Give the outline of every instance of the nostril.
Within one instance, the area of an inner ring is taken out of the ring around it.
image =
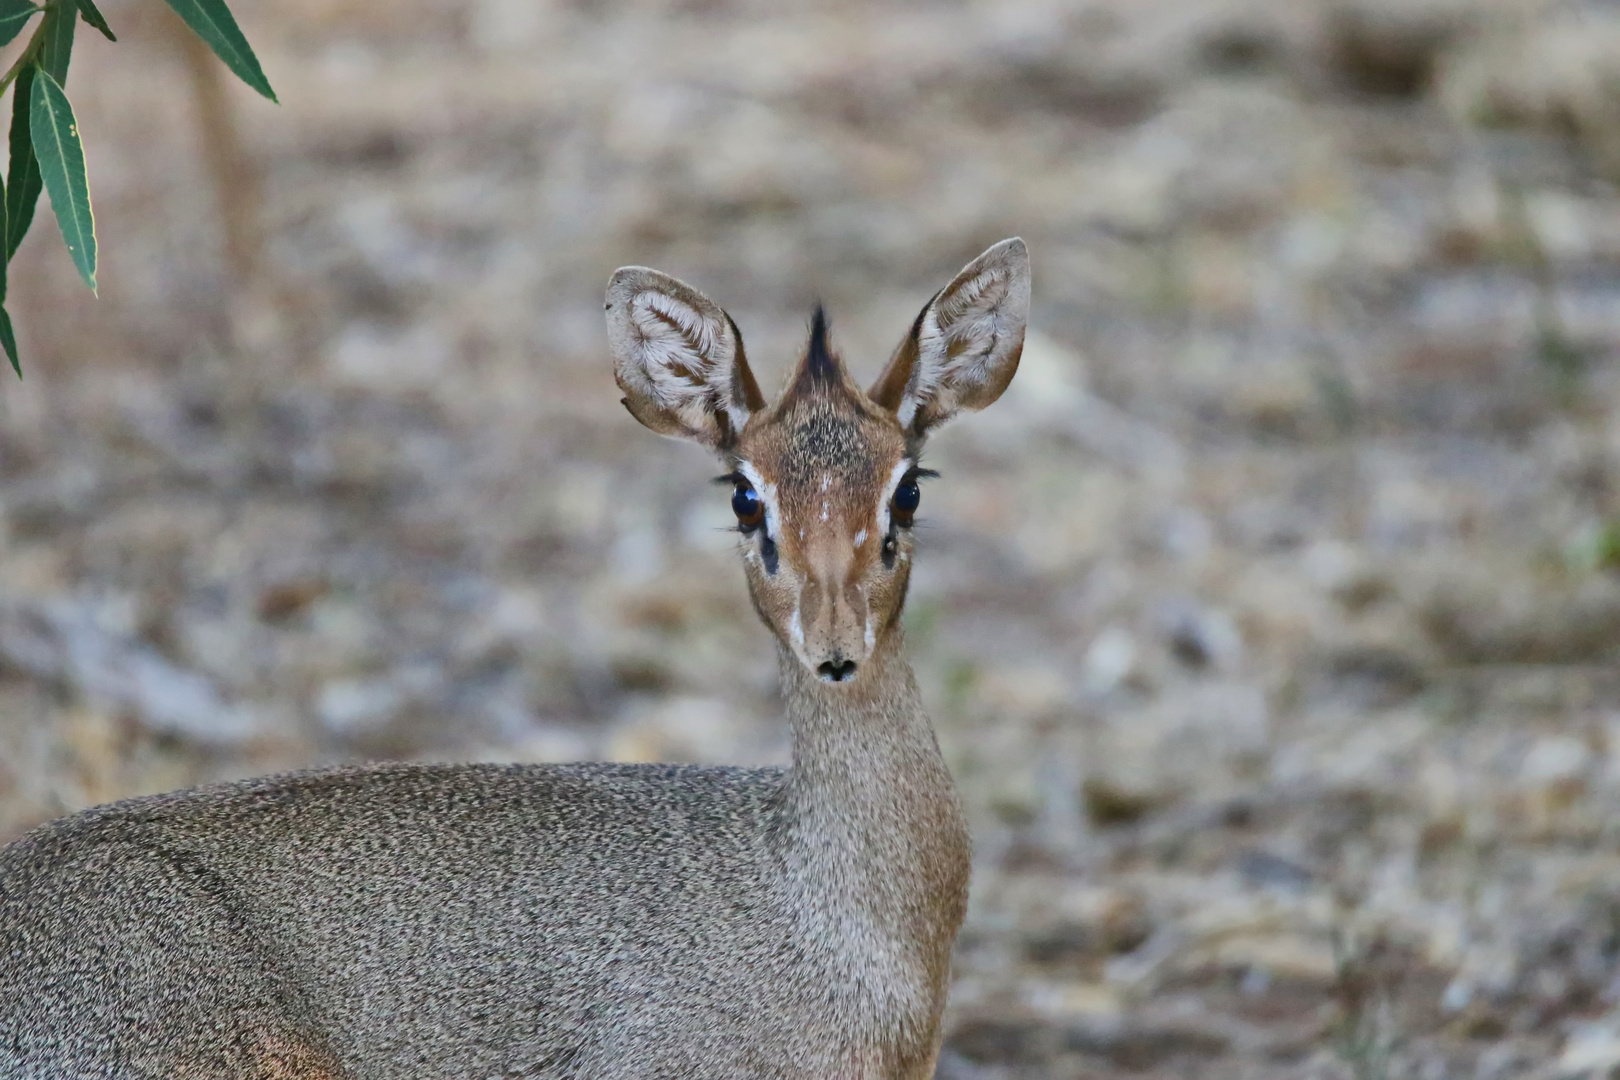
[[[853,660],[840,660],[838,661],[827,661],[820,664],[817,669],[819,676],[826,680],[836,682],[844,681],[852,677],[857,666]]]

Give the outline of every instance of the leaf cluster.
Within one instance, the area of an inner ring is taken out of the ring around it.
[[[9,133],[9,165],[0,193],[0,345],[20,378],[21,366],[11,319],[5,307],[7,267],[31,224],[41,190],[48,191],[61,234],[80,275],[92,292],[96,290],[97,242],[83,147],[73,110],[64,89],[79,20],[116,42],[117,38],[93,0],[0,0],[0,48],[16,40],[36,15],[41,18],[15,61],[0,79],[0,94],[12,90],[12,115]],[[223,0],[166,0],[172,9],[242,81],[273,102],[276,98],[255,55]]]

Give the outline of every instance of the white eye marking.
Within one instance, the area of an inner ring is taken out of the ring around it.
[[[882,535],[888,535],[891,526],[890,507],[894,493],[903,478],[916,464],[910,459],[903,458],[893,469],[881,496],[878,512]]]
[[[875,648],[875,636],[870,617],[868,614],[865,625],[864,636],[864,643],[869,653]]]
[[[867,537],[867,531],[863,528],[854,535],[853,542],[856,547],[863,545]]]
[[[766,533],[768,537],[780,536],[779,528],[780,520],[776,503],[776,490],[774,485],[764,482],[762,477],[749,462],[741,462],[738,469],[748,480],[764,504],[766,516]]]
[[[790,619],[789,630],[790,636],[795,643],[802,647],[805,639],[800,617],[799,607],[795,605]]]

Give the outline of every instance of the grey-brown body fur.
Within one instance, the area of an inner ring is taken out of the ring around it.
[[[702,1077],[928,1075],[950,946],[966,900],[965,831],[940,757],[905,666],[894,656],[895,677],[882,696],[854,709],[809,708],[794,718],[800,763],[790,770],[618,765],[526,766],[385,766],[294,774],[118,803],[41,827],[0,855],[0,1077],[152,1078]],[[789,680],[804,678],[796,661],[782,665]],[[903,804],[891,784],[910,775]]]
[[[996,400],[1017,367],[1028,303],[1028,253],[1016,238],[990,248],[929,302],[869,396],[832,354],[819,310],[798,372],[775,406],[763,402],[730,317],[691,287],[646,268],[621,268],[607,289],[608,334],[627,408],[649,428],[708,444],[732,467],[740,553],[756,610],[776,638],[795,755],[786,770],[646,766],[372,766],[272,777],[113,804],[43,826],[0,852],[0,1080],[652,1080],[663,1077],[921,1080],[933,1073],[953,941],[965,913],[969,846],[961,811],[903,651],[899,622],[912,562],[918,448],[930,427]]]

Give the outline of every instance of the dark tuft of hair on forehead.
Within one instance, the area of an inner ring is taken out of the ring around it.
[[[832,355],[828,346],[827,321],[823,306],[817,302],[812,315],[809,343],[805,367],[805,373],[813,384],[825,387],[839,383],[841,373],[837,362]]]

